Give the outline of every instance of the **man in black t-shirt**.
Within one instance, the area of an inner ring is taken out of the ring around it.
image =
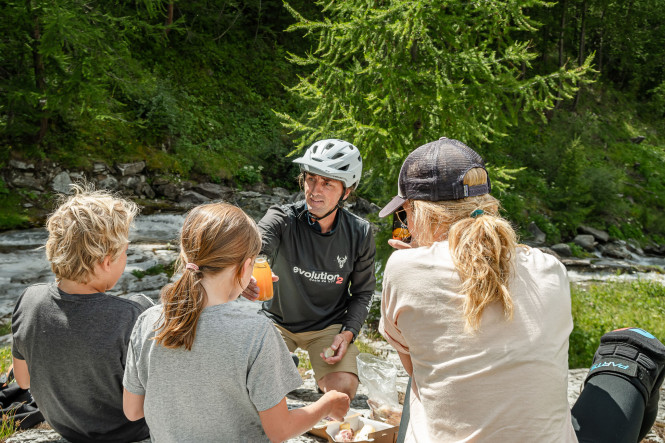
[[[263,303],[261,312],[273,320],[291,352],[300,347],[308,352],[319,388],[323,391],[334,389],[354,397],[358,384],[356,357],[359,351],[353,343],[366,318],[376,284],[374,272],[375,245],[370,223],[342,209],[343,203],[358,184],[362,171],[362,161],[358,148],[342,140],[330,139],[316,142],[299,158],[293,161],[301,166],[300,182],[305,194],[305,201],[271,207],[259,223],[263,241],[262,252],[270,258],[275,281],[273,299]],[[243,295],[253,300],[258,297],[258,287],[252,281]]]

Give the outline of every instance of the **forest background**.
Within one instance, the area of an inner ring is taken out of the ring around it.
[[[8,168],[10,160],[56,163],[67,169],[92,171],[94,162],[117,163],[145,160],[149,177],[215,182],[246,188],[258,182],[297,190],[293,157],[316,139],[335,137],[352,141],[364,155],[364,175],[357,194],[382,207],[394,195],[399,167],[412,149],[443,136],[460,139],[484,155],[493,181],[493,194],[503,202],[506,216],[527,240],[531,221],[547,234],[547,243],[570,242],[582,224],[607,231],[614,238],[665,246],[665,0],[500,0],[450,1],[347,0],[343,1],[271,0],[1,0],[0,15],[0,171]],[[640,325],[665,340],[665,286],[654,281],[573,287],[574,330],[571,336],[570,367],[588,366],[601,334],[613,328]],[[43,209],[51,209],[53,194],[13,188],[0,177],[0,230],[43,226]],[[368,215],[381,229],[376,239],[385,259],[389,223]]]
[[[665,0],[447,1],[348,0],[344,1],[207,0],[176,1],[154,0],[3,0],[0,25],[0,168],[11,159],[48,159],[69,168],[90,169],[94,161],[119,162],[146,160],[148,170],[177,179],[194,178],[245,186],[255,182],[295,189],[293,155],[316,139],[334,137],[352,141],[363,153],[366,169],[357,194],[381,206],[395,193],[397,172],[405,156],[416,147],[443,136],[461,139],[485,156],[493,179],[494,194],[502,200],[508,218],[523,232],[532,220],[546,233],[548,243],[571,240],[581,223],[606,230],[615,238],[665,244],[665,126]],[[31,226],[31,210],[20,204],[39,197],[11,190],[0,180],[0,230]]]

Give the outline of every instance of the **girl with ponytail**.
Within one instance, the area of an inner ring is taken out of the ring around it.
[[[307,407],[289,411],[286,405],[285,395],[302,384],[302,380],[280,335],[268,319],[252,310],[244,309],[235,301],[249,283],[254,261],[261,248],[260,234],[254,221],[240,209],[230,204],[216,203],[196,207],[187,215],[180,237],[179,278],[161,291],[162,304],[148,310],[138,319],[130,340],[124,379],[124,412],[131,421],[145,417],[153,441],[198,441],[282,441],[305,432],[326,415],[341,419],[349,408],[349,397],[331,390],[317,402]]]
[[[407,394],[398,442],[504,441],[585,442],[640,442],[655,420],[659,387],[665,375],[665,347],[648,332],[633,329],[611,332],[602,336],[594,367],[587,381],[595,387],[583,390],[571,413],[567,400],[568,337],[573,327],[569,284],[565,268],[555,257],[517,243],[517,236],[510,224],[499,215],[499,202],[490,195],[491,183],[481,156],[458,140],[444,138],[417,148],[405,160],[398,177],[399,194],[380,211],[380,216],[404,214],[401,223],[412,235],[410,245],[396,239],[388,242],[397,249],[387,261],[384,273],[379,331],[397,351],[411,379],[411,389]],[[604,353],[616,353],[623,368],[635,366],[636,377],[606,372],[615,366],[601,362]]]

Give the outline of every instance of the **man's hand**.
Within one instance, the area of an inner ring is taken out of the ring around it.
[[[336,363],[340,361],[344,356],[353,337],[353,333],[350,331],[344,331],[334,337],[332,344],[330,347],[334,353],[332,357],[326,358],[322,351],[320,355],[323,360],[327,363],[331,365]]]
[[[257,281],[254,276],[251,276],[250,281],[247,287],[241,294],[242,296],[251,301],[255,301],[258,299],[260,291],[258,286]],[[272,279],[273,283],[278,281],[279,277],[272,272]]]
[[[259,289],[257,283],[257,281],[254,276],[251,275],[249,284],[241,294],[242,296],[251,301],[257,300],[259,296]]]

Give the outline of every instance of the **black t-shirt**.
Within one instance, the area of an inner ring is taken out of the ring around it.
[[[65,438],[75,443],[104,441],[131,442],[148,438],[149,430],[143,419],[131,423],[124,415],[122,405],[122,384],[128,344],[134,324],[141,313],[153,304],[146,296],[138,295],[125,299],[101,293],[91,294],[68,294],[60,290],[55,283],[34,285],[27,288],[18,300],[12,318],[13,343],[11,355],[26,362],[30,375],[31,393],[49,424]]]
[[[259,223],[263,243],[262,250],[271,260],[272,271],[279,276],[279,281],[274,284],[274,299],[263,303],[263,313],[281,326],[292,332],[299,332],[320,330],[332,324],[340,323],[358,334],[367,315],[376,284],[375,273],[375,243],[369,222],[342,209],[338,210],[333,231],[323,234],[309,225],[305,201],[271,207]]]

